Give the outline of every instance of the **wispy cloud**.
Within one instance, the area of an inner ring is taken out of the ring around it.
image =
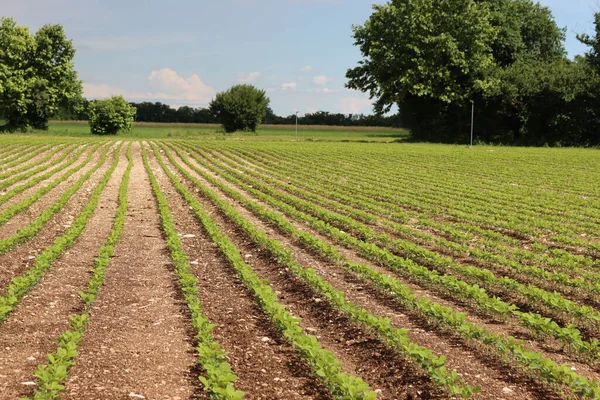
[[[300,71],[304,73],[311,72],[313,70],[312,66],[308,65],[300,69]]]
[[[287,90],[291,91],[295,91],[297,88],[297,82],[286,82],[281,85],[281,89],[285,91]]]
[[[316,75],[318,76],[314,76],[312,79],[313,84],[321,86],[325,85],[333,79],[325,76],[323,75]]]
[[[371,110],[370,109],[372,106],[371,100],[367,98],[343,97],[341,100],[341,109],[342,113],[347,114],[353,114],[364,113]]]
[[[247,84],[251,83],[255,81],[261,76],[260,72],[250,72],[245,74],[243,73],[238,73],[236,79],[238,83],[242,83]]]

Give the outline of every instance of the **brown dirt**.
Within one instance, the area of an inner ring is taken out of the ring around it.
[[[87,203],[92,190],[112,164],[114,148],[109,151],[105,162],[82,186],[70,199],[60,212],[55,214],[48,222],[33,238],[10,251],[0,256],[0,286],[4,286],[15,276],[20,274],[35,262],[35,256],[48,246],[52,244],[55,238],[65,233],[67,229],[80,211]],[[10,237],[10,233],[14,234],[18,229],[26,226],[29,220],[27,212],[14,217],[10,222],[0,228],[0,238]],[[50,206],[49,198],[44,198],[34,204],[35,208],[31,212]],[[89,166],[83,168],[78,174],[83,174],[99,161],[100,152],[97,152]],[[0,294],[4,290],[0,289]]]
[[[89,325],[80,347],[80,356],[71,371],[66,393],[62,399],[92,399],[125,398],[132,394],[140,395],[150,399],[181,399],[193,397],[199,390],[194,372],[195,356],[188,327],[190,323],[176,292],[174,277],[160,228],[158,209],[141,158],[140,144],[136,142],[133,148],[134,160],[129,188],[129,206],[123,234],[115,249],[114,258],[107,268],[105,282],[98,299],[94,304]]]
[[[3,398],[15,398],[32,395],[34,387],[23,383],[35,381],[33,373],[37,365],[46,361],[46,355],[55,352],[57,347],[56,338],[69,327],[68,316],[81,308],[83,304],[77,293],[86,289],[89,276],[88,272],[93,266],[93,260],[110,231],[117,203],[119,185],[127,162],[123,155],[119,164],[100,197],[100,204],[72,248],[54,262],[47,274],[42,280],[22,301],[18,307],[0,327],[0,346],[2,353],[0,360],[0,390]]]
[[[205,233],[185,201],[178,193],[153,157],[151,157],[151,165],[169,202],[178,232],[182,235],[192,234],[196,237],[182,237],[184,250],[192,262],[192,272],[199,277],[200,300],[205,314],[216,326],[213,332],[215,338],[228,352],[228,361],[239,378],[235,388],[245,391],[248,399],[288,399],[329,398],[326,391],[292,347],[277,331],[266,315],[258,307],[253,297],[244,287],[232,267]]]

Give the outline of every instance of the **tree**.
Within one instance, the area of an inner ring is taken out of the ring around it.
[[[567,62],[564,47],[565,31],[557,26],[549,9],[529,0],[390,0],[386,5],[374,5],[374,12],[364,25],[354,27],[354,39],[364,58],[357,67],[347,71],[347,87],[367,92],[375,102],[375,111],[380,114],[389,110],[394,103],[399,107],[401,120],[410,130],[414,139],[454,142],[464,142],[469,134],[471,100],[476,102],[477,131],[483,140],[518,140],[523,134],[544,136],[545,123],[531,124],[532,119],[522,114],[514,118],[516,110],[526,111],[528,101],[538,101],[550,87],[554,96],[570,90],[558,90],[554,82],[573,83],[573,79],[580,79],[583,75]],[[544,111],[558,117],[561,113],[558,100],[553,109]],[[539,74],[525,79],[524,74]]]
[[[393,0],[384,5],[373,5],[374,12],[363,26],[353,26],[355,43],[365,58],[359,62],[359,66],[347,71],[347,87],[370,93],[377,113],[385,113],[395,104],[400,104],[409,96],[427,97],[448,103],[453,101],[470,99],[475,88],[490,85],[487,71],[493,66],[492,45],[497,33],[490,22],[490,12],[486,6],[471,0]]]
[[[251,85],[236,85],[225,91],[217,94],[214,100],[209,104],[209,108],[215,117],[223,126],[226,132],[245,131],[250,131],[255,132],[265,117],[270,100],[266,95],[265,91],[258,89]]]
[[[0,24],[0,116],[8,122],[5,129],[12,130],[23,129],[29,126],[38,129],[47,129],[48,118],[56,113],[60,105],[76,102],[81,98],[82,86],[73,67],[72,60],[75,54],[75,49],[71,40],[68,40],[61,25],[45,25],[33,36],[26,27],[17,26],[12,18],[2,18]]]
[[[104,135],[107,134],[116,134],[121,131],[126,132],[131,131],[133,124],[133,120],[136,113],[136,108],[129,105],[122,96],[114,96],[109,99],[91,101],[88,107],[89,119],[89,123],[92,134]]]
[[[584,60],[598,73],[600,73],[600,13],[594,13],[594,19],[595,33],[593,37],[588,34],[578,34],[577,39],[582,43],[586,45],[590,48],[586,54],[585,53]]]

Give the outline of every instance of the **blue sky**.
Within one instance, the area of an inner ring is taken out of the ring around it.
[[[0,15],[14,17],[18,24],[28,26],[34,31],[45,23],[61,23],[78,48],[75,65],[84,84],[84,96],[94,99],[122,93],[129,101],[159,101],[173,105],[205,106],[215,94],[237,83],[250,83],[267,91],[274,111],[281,115],[289,115],[298,110],[302,113],[318,110],[349,113],[371,113],[371,106],[367,95],[344,88],[346,70],[356,65],[361,56],[351,37],[351,25],[363,23],[370,15],[372,1],[367,0],[132,0],[0,0]],[[559,25],[567,28],[567,49],[571,57],[586,50],[575,39],[576,33],[593,31],[593,12],[600,9],[599,0],[541,0],[542,4],[550,7]]]

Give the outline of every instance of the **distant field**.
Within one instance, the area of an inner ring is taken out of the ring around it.
[[[70,399],[143,398],[217,399],[443,399],[469,397],[483,400],[599,398],[600,394],[600,190],[598,150],[473,147],[416,144],[218,140],[186,140],[0,135],[0,398],[15,399],[31,396]],[[138,129],[172,129],[147,125]]]
[[[273,140],[289,140],[296,139],[295,126],[281,125],[263,125],[256,134],[246,134],[242,133],[226,134],[220,133],[220,126],[215,124],[174,124],[152,123],[136,123],[133,131],[124,137],[141,138],[190,138],[221,139],[225,138],[236,139],[260,140],[264,139]],[[341,141],[381,141],[388,142],[405,140],[408,135],[408,131],[401,129],[374,127],[339,127],[317,126],[299,126],[297,139],[304,140]],[[87,122],[83,121],[51,121],[49,132],[38,132],[38,134],[64,136],[91,136]]]

